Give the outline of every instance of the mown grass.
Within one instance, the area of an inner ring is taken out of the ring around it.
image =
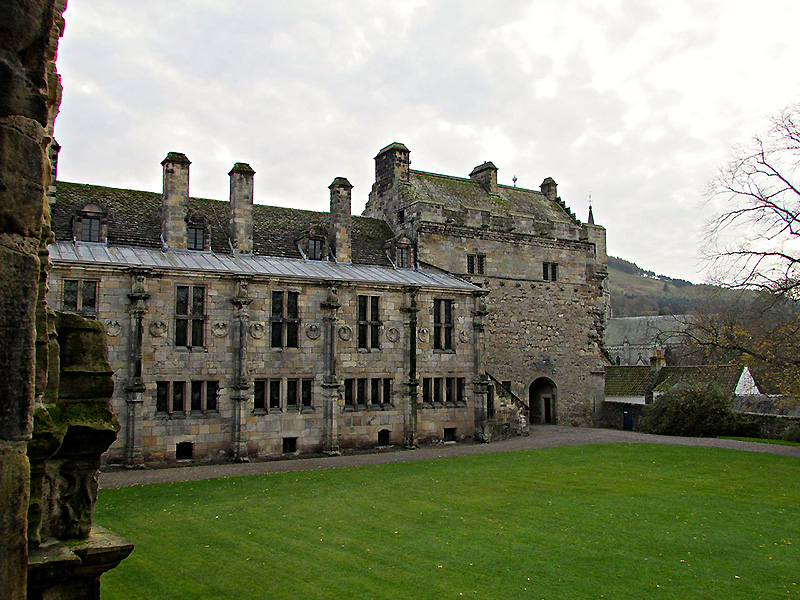
[[[365,467],[101,490],[94,520],[137,543],[132,555],[102,579],[103,598],[235,598],[239,599],[322,598],[613,598],[716,599],[800,598],[800,459],[707,448],[622,444],[571,447]]]
[[[761,443],[778,445],[793,446],[800,446],[800,443],[787,440],[776,439],[756,438],[747,437],[727,436],[720,436],[720,439],[728,439],[741,441]]]

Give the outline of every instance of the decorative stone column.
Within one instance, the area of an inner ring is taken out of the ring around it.
[[[404,448],[415,448],[419,446],[417,421],[418,417],[418,389],[419,383],[417,375],[417,329],[419,308],[417,302],[418,287],[410,287],[407,291],[409,295],[409,305],[401,310],[408,315],[409,336],[408,355],[408,377],[407,381],[408,391],[408,401],[404,409]]]
[[[330,455],[338,455],[340,451],[338,437],[338,418],[341,389],[336,370],[337,362],[336,335],[337,312],[340,307],[336,286],[330,285],[326,299],[321,306],[324,312],[323,335],[323,350],[325,369],[322,387],[323,391],[323,451]]]
[[[233,453],[234,460],[241,462],[247,461],[246,441],[242,435],[242,426],[244,415],[250,395],[250,383],[248,373],[247,351],[248,349],[247,338],[249,322],[249,306],[253,299],[249,295],[249,284],[250,278],[240,276],[237,280],[237,295],[231,301],[235,308],[234,318],[236,323],[233,347],[235,366],[235,375],[231,390],[232,409]]]
[[[128,377],[125,389],[126,409],[125,456],[126,464],[130,467],[143,467],[142,432],[143,414],[142,416],[143,399],[145,388],[142,375],[143,320],[147,310],[147,301],[151,295],[145,291],[145,281],[148,274],[147,270],[133,269],[131,273],[131,292],[128,296],[130,303],[129,309],[130,319],[128,367]]]
[[[474,294],[473,299],[475,306],[473,313],[473,352],[474,376],[473,383],[475,399],[475,437],[480,441],[491,442],[491,431],[487,421],[487,377],[485,371],[483,355],[485,324],[484,320],[488,313],[484,296],[489,292],[481,291]]]

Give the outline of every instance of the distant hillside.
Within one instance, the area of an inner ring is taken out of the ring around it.
[[[685,280],[672,278],[643,269],[634,263],[609,255],[608,260],[612,315],[618,317],[686,314],[710,296],[732,297],[738,293],[705,284],[694,284]]]

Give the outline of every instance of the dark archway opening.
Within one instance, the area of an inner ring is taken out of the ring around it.
[[[556,386],[554,382],[548,378],[542,377],[533,381],[529,387],[529,394],[530,424],[549,424],[556,423],[557,419],[556,400]]]

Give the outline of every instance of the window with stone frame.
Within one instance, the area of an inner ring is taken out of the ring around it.
[[[187,409],[186,400],[186,395],[187,387],[185,381],[158,381],[156,384],[156,412],[159,413],[173,415],[181,415],[185,414]]]
[[[453,407],[465,405],[466,401],[465,396],[465,379],[460,377],[424,377],[422,380],[422,386],[423,404],[436,407],[447,406]]]
[[[254,381],[254,411],[261,412],[289,412],[313,410],[313,401],[312,397],[313,379],[297,378],[276,379],[258,379]]]
[[[380,328],[382,324],[380,317],[380,296],[374,296],[358,295],[358,317],[357,340],[358,348],[368,350],[380,350]]]
[[[379,409],[386,409],[391,408],[393,404],[392,397],[392,379],[379,377],[377,378],[351,378],[345,379],[345,387],[344,400],[345,408],[350,410]]]
[[[204,413],[217,411],[219,386],[218,381],[192,380],[190,384],[190,408],[191,412],[196,413],[200,412]]]
[[[101,237],[100,230],[101,222],[99,218],[91,217],[84,217],[81,221],[81,241],[94,242],[101,242]]]
[[[98,300],[99,280],[85,279],[64,279],[62,291],[62,310],[66,312],[74,312],[89,318],[96,318],[98,307]]]
[[[481,254],[467,254],[467,274],[485,274],[485,255]]]
[[[206,227],[205,220],[197,217],[190,219],[186,226],[186,248],[189,250],[206,250]]]
[[[323,260],[324,256],[324,240],[320,238],[308,238],[308,250],[307,257],[311,260]]]
[[[402,225],[405,224],[405,213],[404,209],[401,209],[397,211],[397,221],[398,225]]]
[[[396,256],[396,266],[399,268],[410,268],[410,248],[406,246],[398,246]]]
[[[205,286],[178,285],[176,289],[175,318],[175,346],[200,347],[204,346],[205,310]]]
[[[435,350],[453,350],[453,300],[447,299],[435,299],[433,319],[434,324],[433,331],[433,344]]]
[[[542,279],[545,281],[558,281],[558,264],[550,262],[544,262],[542,269]]]
[[[298,307],[299,293],[291,291],[273,291],[271,297],[271,348],[297,348],[299,344],[299,329],[300,323]]]

